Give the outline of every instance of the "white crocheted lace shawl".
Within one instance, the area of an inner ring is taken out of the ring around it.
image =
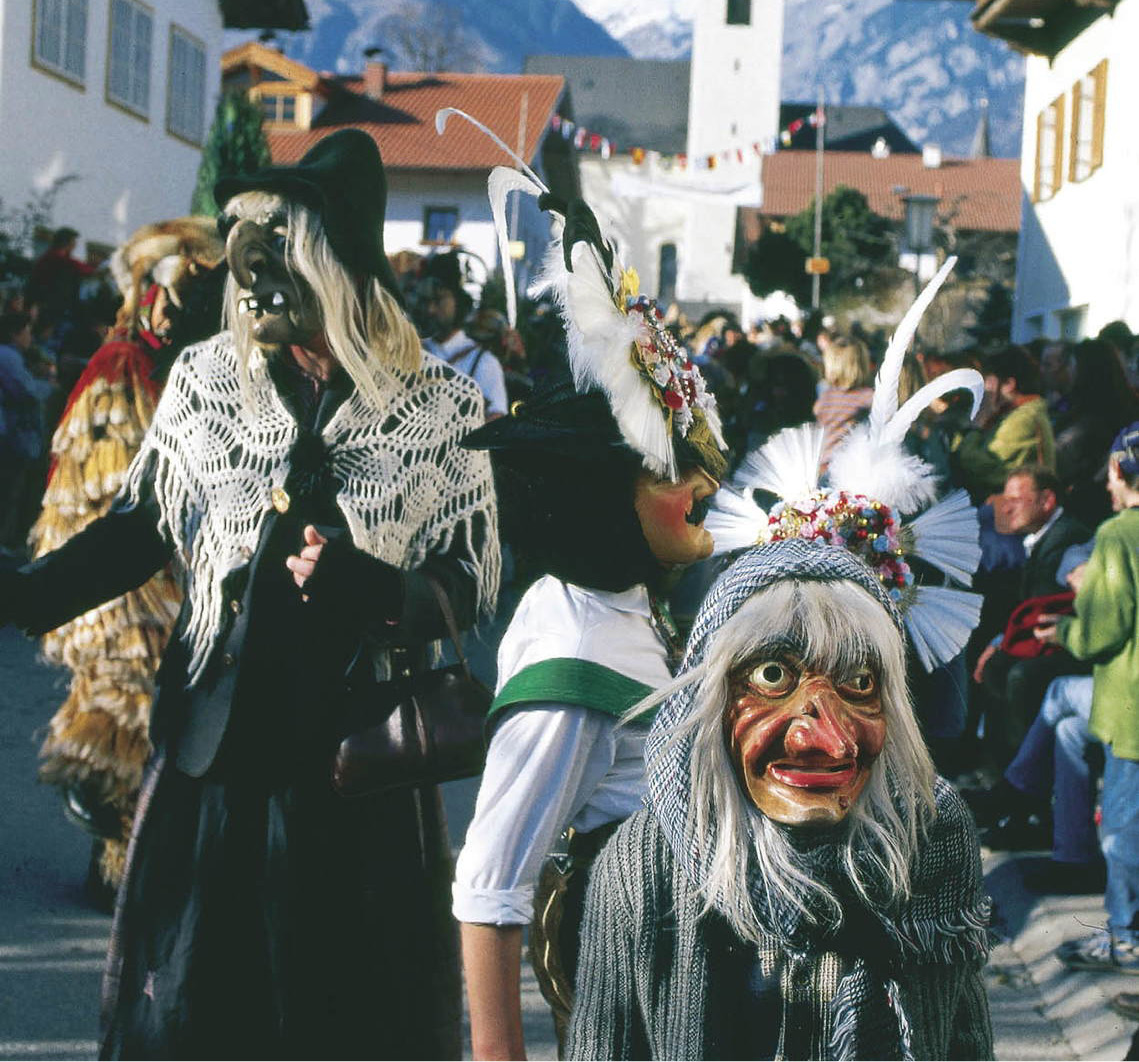
[[[289,470],[288,456],[299,429],[269,377],[264,354],[254,353],[245,383],[231,334],[224,332],[183,352],[173,368],[149,430],[127,475],[125,491],[135,502],[149,478],[160,510],[160,530],[171,539],[189,576],[190,619],[183,638],[191,651],[190,680],[199,678],[223,623],[223,579],[251,559],[272,506],[272,490],[283,487]],[[488,455],[459,447],[462,436],[482,424],[483,397],[474,382],[425,352],[419,371],[375,378],[386,401],[380,410],[357,389],[341,404],[322,431],[338,490],[336,498],[355,546],[402,570],[417,568],[429,554],[449,551],[458,535],[477,579],[480,606],[494,608],[500,565],[494,492]],[[482,524],[476,541],[473,524]]]

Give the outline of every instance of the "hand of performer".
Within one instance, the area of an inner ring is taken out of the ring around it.
[[[973,681],[978,684],[982,684],[984,670],[989,661],[995,654],[997,650],[995,646],[990,644],[983,650],[978,659],[973,672]]]
[[[298,554],[289,556],[286,560],[286,566],[292,573],[296,585],[303,589],[306,582],[313,574],[322,551],[328,540],[318,532],[313,525],[306,525],[303,532],[305,545]],[[302,600],[308,601],[308,595],[302,594]]]
[[[1060,617],[1058,614],[1041,614],[1033,632],[1038,641],[1048,644],[1058,644],[1057,623]]]

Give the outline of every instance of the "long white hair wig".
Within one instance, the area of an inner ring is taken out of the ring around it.
[[[794,652],[809,670],[840,676],[868,664],[879,676],[881,701],[887,722],[885,745],[862,792],[847,816],[840,861],[856,893],[871,906],[888,907],[910,895],[910,867],[925,826],[933,814],[934,769],[917,725],[906,685],[905,645],[897,626],[879,602],[852,581],[820,581],[786,578],[756,591],[710,637],[702,660],[651,699],[654,704],[690,686],[691,707],[647,766],[650,773],[675,762],[677,746],[691,742],[687,765],[689,796],[684,835],[704,878],[698,884],[708,909],[717,907],[742,939],[754,941],[779,927],[761,922],[750,882],[766,891],[768,903],[797,909],[809,920],[837,926],[842,920],[841,903],[829,885],[813,877],[797,855],[788,833],[812,827],[787,827],[771,822],[754,805],[741,784],[725,733],[724,715],[731,698],[732,674],[774,652]]]
[[[416,370],[421,362],[421,344],[414,328],[393,297],[374,276],[359,280],[351,275],[335,253],[317,213],[299,203],[272,193],[253,191],[238,194],[225,203],[225,215],[237,219],[248,218],[262,222],[277,213],[285,217],[288,230],[285,251],[287,264],[313,292],[320,312],[325,338],[336,360],[349,375],[358,389],[373,402],[383,403],[379,380],[393,380],[398,373]],[[256,348],[248,316],[239,309],[240,288],[231,273],[227,281],[222,324],[232,332],[238,353],[247,367]]]

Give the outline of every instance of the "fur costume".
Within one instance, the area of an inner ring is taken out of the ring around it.
[[[142,227],[114,256],[112,268],[125,298],[114,336],[96,352],[72,392],[52,441],[52,466],[40,515],[30,534],[31,552],[36,558],[56,549],[109,509],[153,417],[161,388],[154,378],[162,343],[141,320],[152,278],[160,279],[172,304],[184,306],[192,285],[221,262],[222,247],[211,218],[182,218]],[[101,877],[114,888],[120,880],[126,840],[149,747],[147,735],[154,674],[181,605],[181,592],[170,571],[163,570],[139,587],[80,616],[44,636],[42,646],[46,659],[71,671],[69,694],[52,719],[41,752],[40,780],[62,787],[80,786],[119,814],[121,835],[105,839],[100,856]]]

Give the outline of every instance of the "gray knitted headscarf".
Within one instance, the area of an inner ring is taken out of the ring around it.
[[[760,923],[800,955],[838,949],[851,959],[830,1005],[831,1058],[909,1058],[911,1034],[895,977],[902,959],[940,963],[983,963],[987,952],[988,902],[980,888],[979,857],[967,814],[946,783],[938,779],[935,794],[937,813],[923,840],[917,865],[911,871],[911,899],[904,911],[869,910],[852,895],[843,898],[843,940],[830,937],[801,910],[778,900],[764,886],[753,857],[747,886]],[[782,580],[849,581],[866,591],[884,609],[900,633],[903,620],[882,585],[866,565],[843,548],[791,539],[755,548],[742,555],[714,584],[696,617],[680,675],[701,665],[718,630],[756,593]],[[675,734],[695,709],[700,682],[692,682],[673,691],[658,712],[647,741],[648,804],[690,882],[699,889],[707,879],[711,855],[709,845],[694,845],[688,834],[694,730]],[[797,831],[804,840],[805,865],[831,881],[843,878],[833,841],[845,828],[843,823],[828,831]]]

